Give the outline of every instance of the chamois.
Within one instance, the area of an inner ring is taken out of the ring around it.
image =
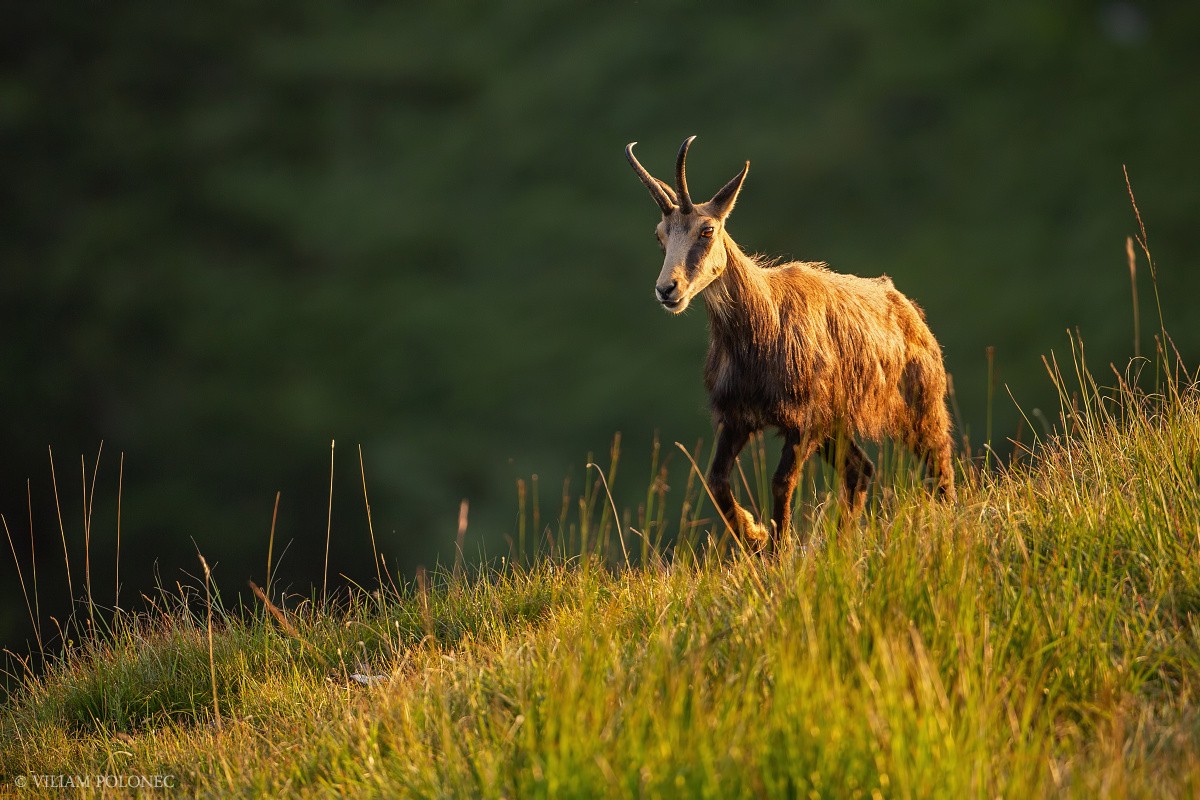
[[[749,169],[749,163],[707,202],[693,203],[686,184],[685,159],[695,135],[684,141],[677,155],[674,188],[651,175],[636,159],[630,142],[625,156],[663,213],[655,232],[665,257],[655,288],[656,298],[672,315],[682,313],[696,296],[704,292],[711,335],[704,375],[718,437],[714,459],[707,480],[723,518],[739,536],[758,547],[769,543],[773,533],[736,502],[729,485],[730,471],[751,434],[769,426],[780,430],[785,445],[772,483],[773,511],[770,524],[776,539],[791,527],[791,500],[802,464],[818,449],[842,476],[839,498],[844,520],[856,519],[864,507],[875,466],[853,436],[878,441],[886,435],[905,444],[926,464],[941,499],[955,498],[949,418],[945,401],[947,382],[941,351],[919,307],[896,289],[888,276],[871,279],[836,273],[817,261],[778,264],[745,254],[728,234],[725,226]]]

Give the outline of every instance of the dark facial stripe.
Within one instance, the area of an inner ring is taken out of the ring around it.
[[[690,248],[685,259],[685,268],[689,274],[694,273],[711,248],[714,239],[700,239],[693,244]]]

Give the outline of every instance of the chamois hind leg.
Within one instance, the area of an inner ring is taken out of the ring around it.
[[[951,455],[952,447],[949,435],[944,435],[931,445],[923,444],[917,448],[918,455],[924,463],[927,471],[927,477],[933,481],[934,485],[933,491],[938,500],[952,502],[956,499],[955,478]]]
[[[733,427],[725,425],[720,428],[713,462],[708,475],[709,486],[720,512],[738,537],[759,547],[769,539],[767,529],[755,521],[752,515],[735,501],[729,482],[729,476],[738,454],[748,440],[750,431],[744,428]]]
[[[780,461],[772,482],[773,508],[772,521],[776,543],[781,542],[783,537],[791,529],[792,500],[799,473],[803,465],[816,449],[817,443],[796,430],[785,430],[784,435],[784,442]]]
[[[822,455],[842,478],[842,483],[839,494],[839,502],[843,515],[843,524],[849,524],[858,519],[866,504],[868,489],[876,468],[865,451],[847,435],[829,438],[822,446]]]

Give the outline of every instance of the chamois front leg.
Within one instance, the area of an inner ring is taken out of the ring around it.
[[[719,431],[715,456],[708,477],[709,486],[719,510],[737,536],[758,546],[764,544],[769,538],[766,528],[755,521],[752,515],[735,501],[729,481],[729,476],[737,456],[748,440],[750,431],[744,428],[722,425]]]
[[[791,528],[792,499],[800,470],[816,448],[817,443],[804,436],[798,431],[785,431],[783,447],[780,462],[772,480],[773,510],[772,519],[776,543],[781,542],[784,535]]]

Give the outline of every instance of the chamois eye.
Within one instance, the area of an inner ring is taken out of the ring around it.
[[[699,235],[703,238],[712,238],[715,229],[711,226],[707,226],[702,228]]]

